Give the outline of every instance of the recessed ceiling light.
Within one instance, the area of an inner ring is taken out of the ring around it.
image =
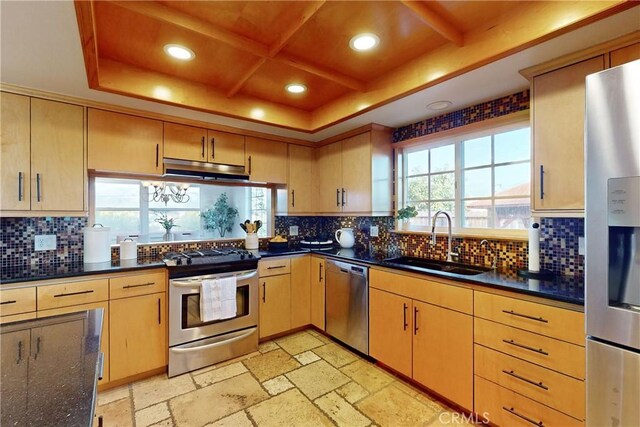
[[[349,44],[352,49],[358,51],[366,51],[372,49],[378,45],[380,40],[378,36],[372,33],[363,33],[355,36],[350,40]]]
[[[174,58],[186,61],[191,60],[195,57],[195,53],[190,49],[186,47],[180,45],[174,44],[166,44],[164,48],[165,53]]]
[[[428,104],[427,107],[428,109],[436,111],[445,109],[452,105],[452,102],[448,101],[438,101]]]
[[[305,92],[308,88],[304,85],[299,83],[291,83],[293,84],[289,84],[285,87],[288,92],[292,93],[297,94]]]

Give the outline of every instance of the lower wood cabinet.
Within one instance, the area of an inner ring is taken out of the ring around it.
[[[111,352],[110,362],[111,372],[111,381],[125,378],[140,373],[163,367],[167,364],[166,358],[167,346],[166,336],[167,332],[166,313],[166,294],[162,292],[152,294],[113,300],[109,302],[111,338],[110,342]]]
[[[325,329],[325,259],[319,257],[311,256],[310,299],[310,320],[312,325],[324,331]]]
[[[259,293],[260,301],[259,316],[260,320],[259,329],[259,337],[261,338],[284,332],[291,329],[291,278],[290,274],[283,274],[266,277],[261,277],[259,285],[260,287]]]
[[[291,257],[291,271],[290,275],[291,285],[291,328],[297,328],[311,324],[310,313],[311,315],[310,304],[310,274],[311,264],[310,255]]]

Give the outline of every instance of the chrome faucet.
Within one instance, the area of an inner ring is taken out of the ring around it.
[[[490,250],[493,256],[493,261],[491,267],[494,271],[497,267],[497,255],[494,248],[492,248],[490,243],[489,241],[485,239],[480,242],[480,246],[486,245],[488,250]]]
[[[435,230],[437,217],[442,214],[446,217],[448,225],[448,237],[447,258],[447,262],[453,262],[453,256],[459,256],[459,254],[452,252],[452,223],[450,215],[446,212],[441,210],[436,212],[436,213],[433,217],[432,223],[431,240],[431,245],[436,245],[436,237]]]

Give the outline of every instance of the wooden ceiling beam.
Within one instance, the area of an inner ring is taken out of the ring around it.
[[[299,31],[302,27],[324,4],[326,0],[320,0],[322,1],[311,2],[307,5],[300,15],[295,21],[293,25],[283,31],[278,40],[269,47],[269,56],[272,58],[278,54],[295,33]]]
[[[244,85],[257,71],[262,65],[266,62],[267,58],[260,57],[251,67],[236,83],[227,93],[226,96],[230,98],[237,94]]]
[[[430,27],[445,38],[459,46],[463,46],[463,34],[457,27],[435,11],[424,1],[416,1],[402,0],[401,2]]]
[[[287,54],[281,53],[272,59],[277,61],[310,73],[325,79],[357,91],[362,92],[366,91],[366,84],[359,80],[337,72],[333,70],[314,65]]]

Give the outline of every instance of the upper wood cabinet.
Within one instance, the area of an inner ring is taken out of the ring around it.
[[[161,121],[124,114],[88,108],[88,168],[92,170],[140,174],[159,175],[163,174],[163,125]]]
[[[308,213],[313,212],[313,202],[312,185],[313,177],[312,173],[313,165],[313,148],[293,144],[289,146],[289,174],[286,212],[291,213]]]
[[[164,157],[169,158],[234,165],[244,165],[244,157],[245,145],[244,136],[230,133],[210,130],[193,126],[164,122]]]
[[[631,61],[640,59],[640,42],[639,42],[610,52],[610,66],[613,67],[621,65]]]
[[[243,166],[245,163],[245,136],[241,135],[218,131],[208,130],[207,132],[208,144],[208,161],[214,163]]]
[[[279,142],[251,137],[247,136],[246,139],[245,153],[246,157],[246,169],[250,176],[251,181],[283,184],[287,184],[287,144],[283,142]]]
[[[81,106],[6,93],[2,93],[2,135],[0,144],[2,148],[2,211],[40,211],[81,212],[85,211],[85,194],[84,127],[84,110]]]
[[[584,210],[584,125],[585,103],[585,76],[604,69],[604,55],[596,57],[533,77],[532,94],[533,163],[532,206],[534,211],[544,212],[573,210],[579,213]]]
[[[386,129],[375,128],[371,130],[322,147],[317,150],[316,170],[318,193],[316,211],[323,213],[345,213],[388,214],[391,210],[392,162],[391,133]]]

